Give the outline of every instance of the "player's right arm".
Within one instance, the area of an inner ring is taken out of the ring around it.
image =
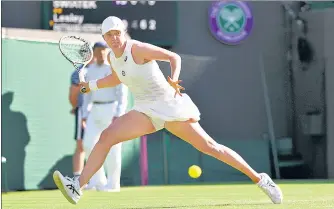
[[[97,82],[97,87],[100,89],[101,88],[114,87],[120,84],[121,84],[121,82],[118,77],[116,73],[112,68],[111,71],[112,69],[112,74],[109,75],[101,79],[98,79]]]
[[[121,82],[118,77],[116,72],[112,69],[110,61],[110,52],[107,56],[107,59],[110,65],[112,72],[111,74],[101,79],[96,80],[96,84],[98,89],[112,87],[114,87],[120,84],[121,84]],[[79,84],[87,88],[87,94],[91,89],[89,87],[89,83],[84,82]]]

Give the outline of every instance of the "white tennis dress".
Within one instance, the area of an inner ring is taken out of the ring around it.
[[[135,63],[131,54],[132,45],[138,41],[128,39],[125,50],[122,56],[117,59],[112,51],[110,53],[110,59],[112,67],[117,74],[121,82],[127,86],[134,97],[134,105],[133,109],[143,113],[150,117],[153,124],[157,130],[163,129],[166,121],[186,121],[190,119],[200,120],[200,113],[197,107],[187,94],[183,93],[182,97],[178,95],[174,98],[175,91],[169,84],[160,69],[156,61],[151,61],[141,65]]]

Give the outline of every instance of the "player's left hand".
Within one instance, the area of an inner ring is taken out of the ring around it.
[[[182,80],[174,81],[168,76],[168,82],[175,90],[176,91],[174,96],[175,98],[177,94],[181,96],[183,95],[181,93],[180,90],[184,90],[186,89],[178,84],[181,82],[182,82]]]

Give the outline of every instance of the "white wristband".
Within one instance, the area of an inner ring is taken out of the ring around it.
[[[89,87],[91,91],[93,91],[98,90],[97,81],[98,80],[91,80],[93,81],[89,81]]]

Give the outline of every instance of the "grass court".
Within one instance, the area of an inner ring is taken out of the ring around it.
[[[276,208],[289,209],[327,208],[334,209],[334,181],[327,181],[277,181],[284,193],[284,199],[283,204],[279,205],[272,204],[268,197],[254,184],[233,183],[225,184],[198,185],[162,186],[132,187],[123,187],[120,193],[109,193],[93,191],[84,191],[84,195],[77,205],[70,204],[62,195],[60,191],[56,190],[35,191],[15,192],[3,193],[2,198],[2,209],[69,209],[73,208],[80,209],[164,209],[168,208],[181,209],[219,209],[217,208],[228,209],[232,208],[237,209],[263,208],[266,209]]]

